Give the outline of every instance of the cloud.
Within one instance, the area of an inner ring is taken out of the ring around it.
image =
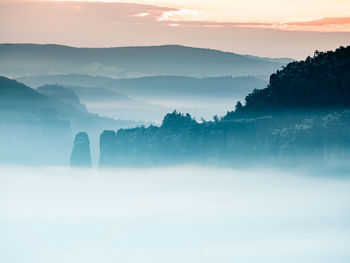
[[[65,1],[61,2],[15,1],[0,2],[1,7],[0,14],[3,18],[2,20],[6,23],[6,19],[12,19],[19,16],[18,23],[27,17],[33,20],[37,20],[41,17],[45,16],[45,13],[54,14],[50,22],[61,21],[59,11],[63,17],[64,15],[69,21],[73,21],[79,17],[84,20],[88,17],[93,21],[100,23],[101,21],[110,22],[114,24],[147,24],[171,26],[175,24],[182,27],[197,27],[216,28],[220,27],[231,28],[246,28],[267,29],[291,31],[335,32],[350,32],[350,17],[336,17],[317,19],[305,21],[296,21],[283,23],[279,22],[239,22],[226,22],[209,20],[205,14],[195,9],[183,9],[145,4],[128,3],[108,2],[85,2]],[[41,14],[36,15],[34,9],[40,10]]]
[[[159,12],[153,12],[152,14],[146,13],[137,14],[141,17],[146,15],[159,22],[169,22],[169,25],[183,26],[210,27],[229,27],[267,29],[294,31],[330,32],[350,32],[350,17],[328,17],[314,20],[290,22],[283,23],[279,22],[231,22],[209,21],[206,16],[197,10],[181,9],[174,9],[170,10],[156,10]]]
[[[177,9],[175,10],[167,11],[163,12],[161,16],[158,19],[158,21],[205,21],[206,17],[199,12],[198,10],[180,9]]]
[[[317,20],[301,21],[283,23],[277,22],[273,23],[271,22],[267,23],[263,22],[228,22],[206,21],[198,12],[186,10],[180,10],[176,11],[169,11],[163,12],[161,16],[156,20],[166,22],[177,22],[178,26],[217,27],[228,27],[245,28],[268,29],[278,30],[293,31],[300,31],[323,32],[350,32],[350,17],[334,17],[318,19]],[[189,20],[186,20],[188,16]]]
[[[329,18],[324,18],[316,20],[297,22],[286,23],[285,25],[287,29],[292,30],[296,30],[301,28],[301,29],[309,31],[313,31],[334,32],[350,32],[350,17],[333,17]]]
[[[210,20],[200,11],[196,10],[150,5],[127,3],[73,2],[59,2],[31,1],[21,2],[0,0],[0,42],[31,43],[54,43],[75,46],[95,47],[147,45],[180,44],[190,46],[211,48],[240,53],[264,56],[286,56],[296,58],[303,58],[314,53],[314,49],[323,50],[334,49],[340,45],[345,45],[349,43],[350,31],[348,25],[349,18],[334,18],[316,19],[307,21],[297,20],[289,23],[255,22],[226,22]]]
[[[149,13],[145,12],[142,13],[134,15],[140,17],[145,17],[151,15]]]

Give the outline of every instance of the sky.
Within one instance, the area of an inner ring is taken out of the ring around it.
[[[242,22],[293,22],[315,20],[325,17],[350,17],[350,0],[282,0],[214,0],[164,0],[160,1],[144,0],[135,1],[125,0],[93,0],[89,2],[130,2],[170,7],[189,11],[187,12],[178,13],[172,12],[170,17],[191,20],[204,20],[219,21]]]
[[[259,56],[304,58],[308,55],[312,55],[315,50],[330,50],[350,43],[350,0],[243,0],[167,0],[159,1],[141,0],[131,2],[127,0],[115,1],[69,1],[29,0],[0,0],[0,42],[11,43],[53,43],[84,47],[132,46],[149,45],[178,44],[190,46],[218,49],[243,54],[250,54]]]

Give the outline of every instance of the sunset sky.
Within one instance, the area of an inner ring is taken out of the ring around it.
[[[131,1],[124,0],[118,1],[70,1],[0,0],[0,42],[11,42],[54,43],[78,46],[99,47],[111,46],[144,45],[178,44],[209,48],[213,48],[240,53],[274,57],[287,57],[302,58],[313,53],[315,49],[323,50],[334,49],[338,46],[350,44],[350,0],[210,0],[174,0],[152,1],[147,0]]]

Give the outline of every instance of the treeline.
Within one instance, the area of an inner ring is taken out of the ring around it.
[[[262,160],[272,158],[299,157],[326,158],[332,156],[344,156],[350,154],[350,110],[329,113],[323,112],[288,114],[231,120],[220,120],[198,123],[188,114],[184,115],[176,112],[166,115],[161,126],[140,127],[132,129],[122,129],[117,132],[111,131],[104,131],[100,138],[100,166],[129,165],[157,165],[196,162],[229,163]]]

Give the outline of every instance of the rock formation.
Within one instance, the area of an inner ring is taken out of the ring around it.
[[[75,167],[91,167],[91,166],[90,144],[88,134],[84,132],[79,132],[75,137],[73,148],[70,161],[70,166]]]

